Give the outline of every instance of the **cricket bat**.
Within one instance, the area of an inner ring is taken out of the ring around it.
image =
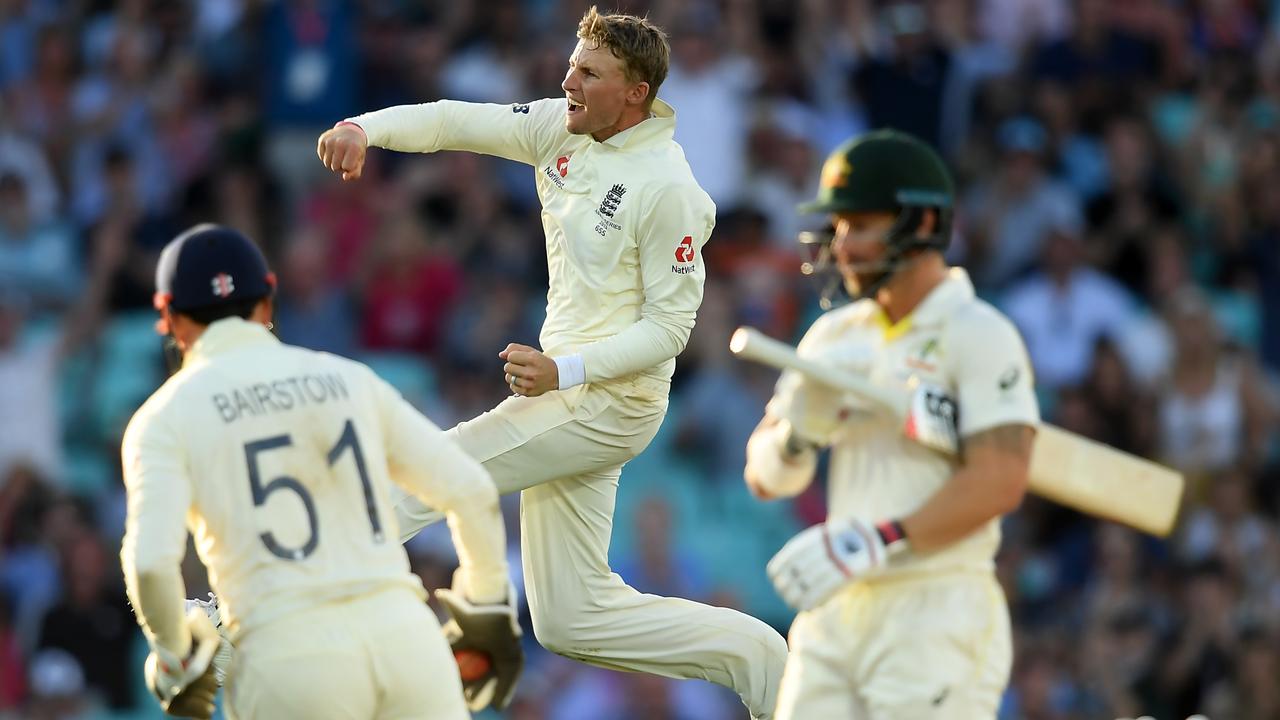
[[[1090,515],[1118,522],[1159,537],[1168,536],[1176,519],[1184,487],[1184,479],[1181,473],[1043,422],[1038,429],[1029,470],[1029,489],[1037,495]],[[800,356],[794,347],[771,338],[752,328],[742,327],[734,332],[729,347],[736,356],[781,369],[795,370],[814,380],[837,389],[852,392],[881,406],[900,420],[906,420],[911,400],[911,390],[906,386],[894,387],[877,384],[858,374]]]

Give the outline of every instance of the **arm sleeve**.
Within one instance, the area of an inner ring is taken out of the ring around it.
[[[697,186],[666,185],[651,202],[637,232],[644,297],[640,319],[616,335],[581,348],[587,382],[617,378],[660,364],[677,356],[684,348],[695,322],[696,312],[701,302],[706,271],[700,250],[709,238],[714,226],[714,205]]]
[[[805,383],[804,375],[795,369],[783,369],[775,385],[774,393],[766,407],[766,412],[782,419],[790,419],[793,402],[797,393],[801,391]],[[797,355],[808,358],[814,358],[819,355],[819,351],[827,340],[830,314],[824,314],[818,317],[805,333],[796,347]]]
[[[127,495],[127,512],[121,559],[127,594],[148,642],[184,658],[190,650],[190,634],[184,619],[185,589],[179,568],[185,551],[187,534],[186,521],[192,494],[185,453],[174,426],[144,408],[127,428],[122,445],[123,476]]]
[[[444,512],[460,562],[461,590],[475,603],[499,602],[506,597],[508,585],[505,528],[500,514],[497,491],[487,472],[434,424],[410,405],[389,385],[370,373],[382,411],[387,460],[393,481],[428,505]]]
[[[462,150],[491,155],[535,166],[568,135],[563,123],[564,99],[545,99],[525,104],[502,105],[443,100],[429,103],[395,106],[347,119],[363,128],[369,145],[397,151],[430,153],[441,150]]]
[[[1008,319],[989,308],[975,308],[953,322],[946,345],[947,359],[952,362],[959,410],[959,435],[964,438],[1001,425],[1012,424],[1038,425],[1040,420],[1033,375],[1025,347],[1016,329]]]

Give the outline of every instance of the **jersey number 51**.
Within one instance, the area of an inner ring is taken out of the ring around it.
[[[272,554],[285,560],[300,561],[311,555],[318,544],[318,522],[314,502],[310,493],[296,478],[284,475],[278,476],[263,484],[258,460],[261,453],[293,445],[289,434],[282,434],[247,443],[244,447],[252,496],[255,507],[263,506],[271,494],[280,490],[290,491],[297,494],[305,508],[309,524],[309,537],[301,547],[287,548],[280,543],[271,531],[262,532],[259,536],[266,547]],[[385,539],[377,513],[371,485],[362,451],[352,422],[349,418],[345,423],[341,436],[327,454],[327,463],[332,467],[349,447],[352,451],[357,471],[361,480],[366,507],[372,528],[374,541],[380,543]]]

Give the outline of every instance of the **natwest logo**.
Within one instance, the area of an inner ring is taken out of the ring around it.
[[[694,259],[693,240],[691,236],[685,236],[678,245],[675,251],[675,258],[677,262],[684,263],[692,262]]]
[[[569,161],[569,156],[565,155],[558,158],[556,162],[556,167],[557,171],[562,178],[567,176]]]

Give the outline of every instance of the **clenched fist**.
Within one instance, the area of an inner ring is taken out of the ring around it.
[[[332,171],[341,173],[343,181],[358,179],[361,175],[366,156],[367,138],[363,130],[355,123],[341,123],[320,136],[318,140],[317,153],[324,166]]]
[[[535,397],[559,388],[559,373],[555,360],[533,347],[511,342],[498,356],[505,361],[504,370],[506,382],[514,394],[530,397]]]

